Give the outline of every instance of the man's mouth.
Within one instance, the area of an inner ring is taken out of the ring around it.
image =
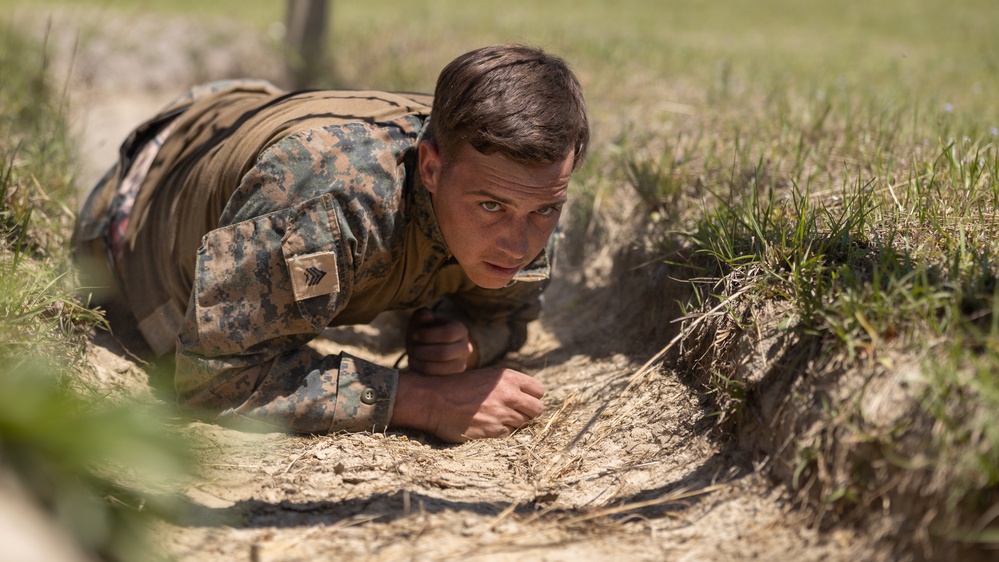
[[[521,270],[521,266],[517,265],[512,267],[507,267],[489,262],[485,262],[488,267],[492,270],[499,274],[506,275],[514,275]]]

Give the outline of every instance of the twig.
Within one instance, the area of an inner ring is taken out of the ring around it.
[[[298,460],[300,460],[306,453],[311,451],[303,451],[296,456],[289,464],[281,474],[287,474]]]
[[[615,515],[649,507],[665,504],[715,492],[727,486],[726,484],[717,484],[703,488],[691,491],[683,489],[668,493],[661,497],[649,500],[627,504],[615,507],[601,509],[561,522],[564,525],[570,525],[606,516]]]
[[[566,398],[561,406],[550,418],[542,430],[539,434],[538,438],[547,434],[554,421],[559,418],[559,417],[574,400],[578,394],[578,390],[575,391]]]

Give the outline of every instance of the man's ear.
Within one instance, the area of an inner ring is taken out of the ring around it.
[[[424,140],[418,144],[418,166],[421,178],[424,185],[430,193],[436,194],[439,186],[442,172],[442,162],[440,153],[436,145],[430,141]]]

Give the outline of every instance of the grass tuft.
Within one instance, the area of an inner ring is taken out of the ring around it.
[[[744,121],[729,125],[733,154],[727,166],[711,168],[721,160],[706,153],[698,176],[709,196],[686,232],[698,255],[707,258],[709,279],[717,294],[707,299],[698,285],[699,310],[706,310],[738,288],[750,288],[753,305],[731,311],[730,324],[751,340],[764,328],[752,326],[758,310],[781,302],[776,327],[798,341],[813,341],[817,347],[787,366],[792,372],[794,393],[779,398],[801,409],[791,436],[789,484],[819,499],[819,511],[838,518],[901,491],[904,482],[923,482],[925,487],[906,492],[927,504],[947,506],[934,523],[934,531],[942,536],[960,529],[964,540],[971,536],[963,527],[997,509],[999,426],[999,322],[997,186],[997,147],[991,139],[913,111],[859,105],[794,108],[779,102],[751,128]],[[770,378],[709,367],[706,391],[717,396],[722,419],[745,408],[745,403],[773,391]],[[886,425],[871,420],[872,389],[911,358],[918,358],[917,374],[891,394],[900,401],[909,391],[925,426],[901,417]],[[657,158],[628,169],[641,171],[658,185],[687,181],[674,170],[663,171]],[[650,198],[649,182],[634,174],[632,184],[651,210],[671,200],[665,193]],[[768,146],[748,148],[742,136],[778,139]],[[704,130],[704,138],[726,136],[726,131]],[[976,530],[984,542],[993,520]],[[884,119],[858,119],[858,112],[891,117]],[[912,138],[938,138],[936,148]],[[823,391],[823,384],[842,387]],[[836,165],[837,160],[862,164]]]

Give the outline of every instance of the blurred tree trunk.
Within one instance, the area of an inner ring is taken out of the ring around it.
[[[285,42],[289,82],[293,89],[302,89],[316,86],[317,80],[324,68],[329,8],[329,0],[288,0]]]

